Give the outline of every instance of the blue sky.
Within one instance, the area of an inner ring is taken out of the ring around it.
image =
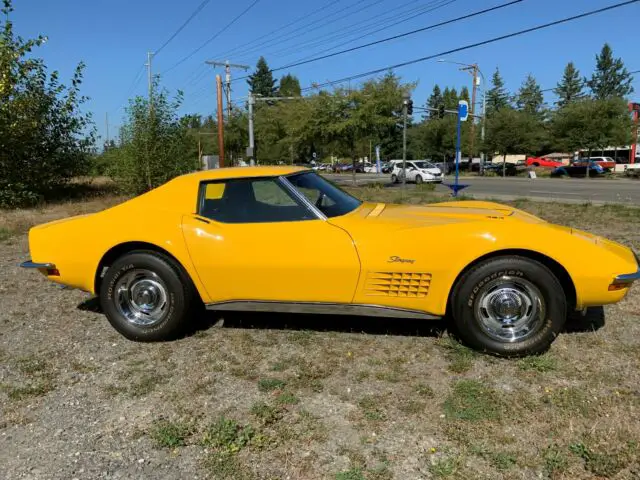
[[[206,59],[229,60],[254,66],[259,56],[264,55],[272,68],[288,64],[331,47],[342,49],[435,23],[503,3],[508,0],[318,0],[313,2],[289,0],[261,0],[233,26],[189,59],[160,77],[163,85],[172,93],[181,88],[185,95],[183,113],[213,114],[215,109],[213,79],[216,72],[204,64]],[[121,122],[128,95],[146,94],[146,73],[141,70],[146,60],[146,52],[158,49],[203,1],[199,0],[112,0],[108,2],[80,0],[16,0],[12,17],[18,32],[25,37],[46,34],[50,40],[35,53],[44,57],[49,68],[60,70],[63,79],[69,79],[78,61],[87,63],[83,93],[91,98],[86,108],[93,112],[99,134],[104,136],[106,111],[113,133]],[[567,61],[574,61],[584,75],[590,75],[595,63],[595,55],[606,41],[611,44],[615,55],[623,58],[629,70],[640,70],[640,59],[637,54],[637,30],[634,26],[640,14],[640,2],[593,17],[462,52],[447,58],[464,63],[477,62],[488,80],[498,66],[509,90],[515,92],[528,73],[532,73],[544,89],[555,86]],[[388,43],[291,69],[304,86],[342,77],[436,53],[579,13],[613,4],[619,0],[525,0],[502,10]],[[254,1],[250,0],[227,2],[212,0],[176,38],[153,59],[154,73],[163,73],[210,38]],[[435,84],[455,86],[471,85],[470,76],[451,65],[431,60],[397,70],[404,80],[419,82],[413,97],[416,104],[423,104]],[[248,92],[245,80],[233,84],[233,98],[241,98]],[[422,12],[415,18],[385,29],[380,27]],[[545,100],[553,102],[553,93],[549,92]],[[640,92],[640,78],[634,85]],[[428,7],[440,7],[426,13]]]

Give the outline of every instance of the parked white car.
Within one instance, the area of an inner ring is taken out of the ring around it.
[[[424,160],[413,160],[406,162],[406,181],[420,184],[424,182],[437,183],[441,183],[443,179],[442,171],[436,166],[431,163]],[[402,160],[391,160],[392,167],[391,176],[392,183],[397,183],[402,180],[403,172]]]

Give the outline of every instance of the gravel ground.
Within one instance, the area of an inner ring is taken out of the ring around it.
[[[397,320],[261,315],[198,318],[199,329],[188,337],[169,343],[143,344],[127,341],[115,332],[85,293],[57,288],[35,272],[23,271],[16,265],[29,256],[26,235],[17,232],[0,245],[0,478],[51,479],[109,478],[332,479],[336,480],[449,478],[498,479],[553,479],[640,478],[638,447],[640,440],[640,391],[638,385],[640,361],[640,304],[636,287],[624,302],[571,322],[546,355],[522,360],[503,360],[476,354],[442,334],[442,324]],[[639,215],[627,215],[622,219],[597,217],[598,225],[612,237],[638,247]],[[572,222],[588,228],[596,217],[590,212]],[[520,205],[535,212],[538,205]]]

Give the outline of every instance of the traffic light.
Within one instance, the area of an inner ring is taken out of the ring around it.
[[[445,108],[444,104],[439,104],[438,107],[437,117],[440,119],[444,118],[445,114]]]
[[[413,113],[413,102],[410,98],[407,102],[407,115],[412,115]]]

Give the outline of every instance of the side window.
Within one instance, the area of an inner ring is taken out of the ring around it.
[[[199,215],[223,223],[262,223],[300,221],[316,219],[315,215],[282,186],[275,178],[260,178],[256,179],[232,179],[224,181],[202,183],[200,187],[200,204]]]
[[[255,200],[264,204],[274,206],[285,206],[292,207],[297,205],[295,201],[289,196],[287,192],[283,190],[279,184],[270,179],[268,180],[257,180],[252,183]]]

